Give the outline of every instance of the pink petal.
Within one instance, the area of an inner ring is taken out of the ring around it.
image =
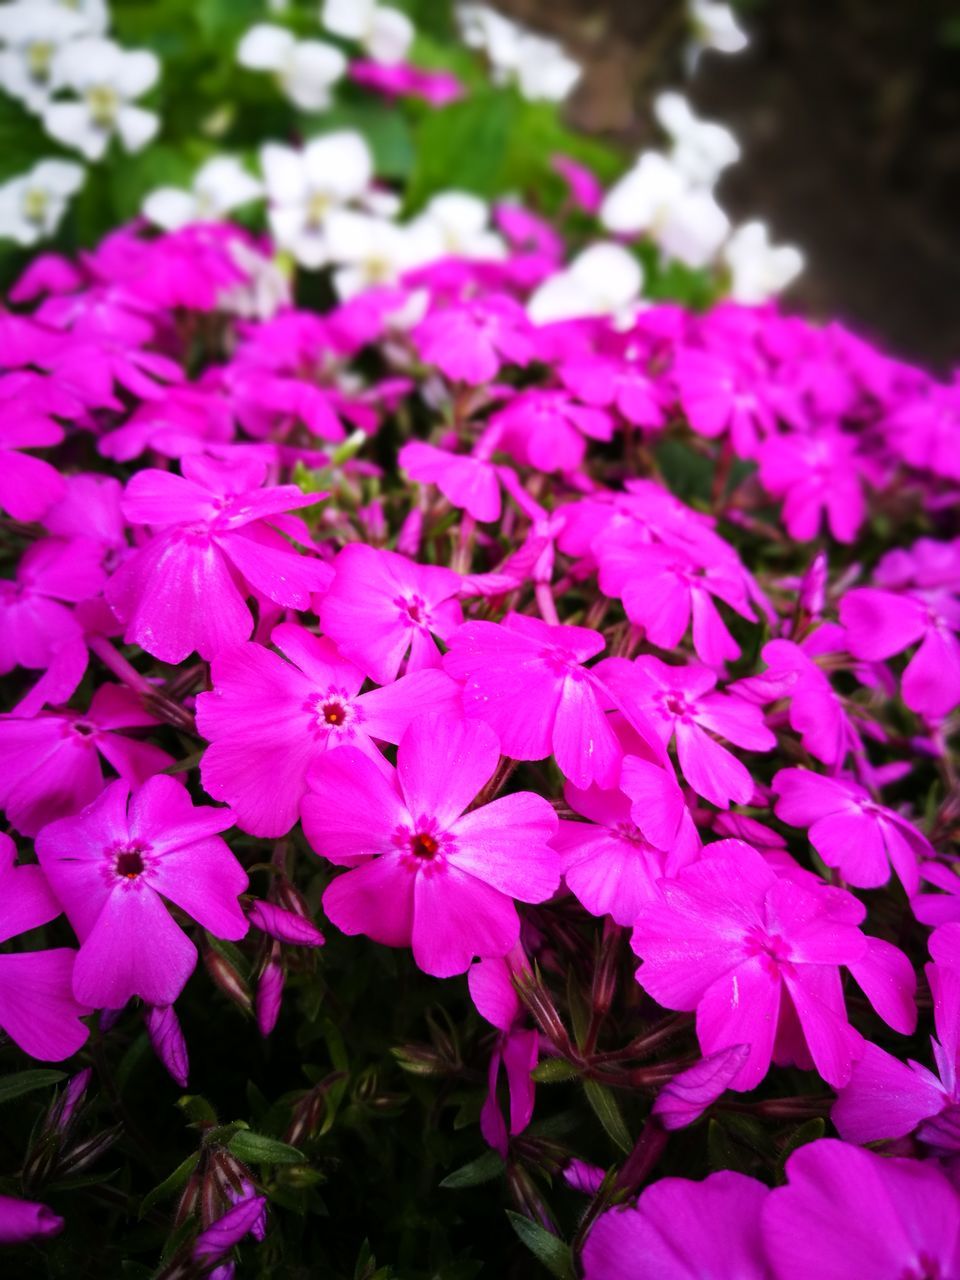
[[[499,744],[493,731],[483,722],[450,719],[439,715],[428,715],[415,719],[404,734],[397,753],[397,777],[409,812],[416,819],[423,817],[436,819],[442,829],[454,822],[493,775],[499,761]]]
[[[765,964],[762,957],[751,957],[717,979],[706,990],[697,1007],[697,1033],[704,1056],[734,1045],[749,1045],[748,1056],[730,1082],[730,1087],[739,1091],[752,1089],[762,1081],[770,1066],[780,1007],[780,976],[778,970]]]
[[[519,940],[519,919],[513,903],[509,897],[463,871],[449,861],[432,875],[432,868],[417,871],[414,882],[414,913],[412,942],[414,959],[423,971],[436,977],[449,977],[466,972],[475,956],[505,956]]]
[[[414,874],[402,864],[399,855],[391,853],[383,857],[372,859],[333,880],[323,895],[323,909],[330,921],[342,932],[351,936],[363,934],[380,943],[391,946],[409,946],[412,938],[414,911]]]
[[[517,792],[497,799],[460,817],[449,829],[456,841],[456,847],[448,857],[452,864],[503,893],[526,902],[542,902],[553,894],[560,883],[560,862],[557,853],[548,843],[557,830],[557,818],[552,806],[541,796],[528,792]]]
[[[312,848],[330,861],[342,865],[351,865],[355,859],[394,850],[393,835],[399,827],[410,827],[411,819],[392,778],[385,777],[383,771],[363,753],[352,747],[339,747],[322,756],[312,765],[308,775],[308,791],[301,804],[304,833]]]
[[[87,1039],[88,1028],[78,1020],[90,1010],[73,999],[72,982],[76,952],[66,947],[52,950],[12,954],[0,956],[0,1025],[23,1051],[40,1060],[60,1061],[74,1054]]]

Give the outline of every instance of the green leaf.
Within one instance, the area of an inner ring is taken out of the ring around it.
[[[777,1160],[776,1182],[781,1185],[786,1182],[784,1167],[790,1155],[800,1147],[824,1137],[826,1125],[823,1117],[814,1117],[799,1125],[787,1138]]]
[[[305,1162],[306,1158],[303,1153],[296,1148],[275,1139],[245,1129],[240,1131],[231,1139],[228,1149],[239,1159],[249,1162],[267,1164],[293,1164]]]
[[[408,211],[415,211],[433,194],[443,189],[457,189],[488,197],[497,193],[513,126],[517,118],[518,104],[514,95],[506,92],[488,91],[463,100],[425,117],[416,135],[416,157],[407,194]]]
[[[30,1092],[55,1085],[66,1078],[66,1072],[46,1069],[37,1069],[11,1074],[0,1078],[0,1103],[10,1101]]]
[[[161,1202],[185,1185],[191,1174],[198,1165],[200,1157],[200,1152],[193,1152],[165,1179],[146,1194],[141,1203],[138,1216],[141,1221],[156,1204]]]
[[[614,1144],[624,1152],[629,1152],[632,1145],[630,1136],[622,1117],[618,1104],[612,1092],[605,1086],[591,1080],[585,1080],[584,1085],[587,1100]]]
[[[515,1212],[507,1211],[507,1216],[515,1232],[521,1241],[557,1280],[576,1280],[571,1249],[567,1243],[549,1232],[539,1224]]]
[[[489,1151],[450,1174],[439,1183],[440,1187],[448,1189],[459,1189],[474,1186],[494,1180],[499,1177],[505,1166],[499,1155],[493,1151]]]
[[[579,1073],[576,1067],[570,1063],[560,1058],[549,1058],[540,1063],[531,1074],[534,1081],[546,1084],[564,1082],[578,1077]]]

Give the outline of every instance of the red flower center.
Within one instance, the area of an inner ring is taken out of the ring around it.
[[[411,838],[410,847],[413,854],[418,857],[431,861],[436,855],[439,849],[439,844],[435,837],[426,832],[421,832]]]
[[[141,848],[133,847],[121,850],[117,855],[115,862],[115,871],[118,876],[130,880],[136,879],[145,869]]]
[[[337,726],[342,725],[346,718],[346,710],[342,703],[335,701],[331,701],[324,704],[321,709],[322,720],[328,725]]]

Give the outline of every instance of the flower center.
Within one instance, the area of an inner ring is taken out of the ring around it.
[[[22,197],[22,213],[26,221],[38,225],[43,225],[49,203],[49,194],[43,187],[33,186],[25,190]]]
[[[439,850],[439,842],[434,836],[427,832],[420,832],[413,836],[410,841],[411,852],[417,857],[428,860],[432,860]]]
[[[82,720],[78,720],[73,722],[71,727],[74,734],[82,738],[89,738],[93,736],[95,732],[95,726]]]
[[[128,881],[136,880],[146,869],[143,853],[150,847],[143,842],[135,841],[126,846],[122,847],[115,852],[113,869],[116,876]]]
[[[689,708],[682,696],[676,693],[668,693],[663,699],[665,707],[670,714],[677,717],[682,717],[689,713]]]
[[[339,726],[343,724],[346,718],[346,708],[340,703],[336,701],[332,701],[324,703],[320,710],[323,721],[327,724],[333,726]]]
[[[93,124],[100,129],[110,129],[116,121],[119,105],[119,97],[115,89],[109,85],[98,85],[90,87],[86,95],[86,102]]]
[[[757,925],[748,931],[744,939],[746,955],[763,957],[776,966],[788,959],[790,952],[790,945],[784,938],[777,934],[768,933]]]
[[[398,609],[402,620],[409,626],[427,630],[429,622],[429,609],[424,599],[418,595],[414,595],[408,598],[398,596],[393,602]]]
[[[37,82],[46,83],[50,77],[54,46],[51,42],[38,40],[30,43],[26,51],[26,58],[28,73],[31,79]]]

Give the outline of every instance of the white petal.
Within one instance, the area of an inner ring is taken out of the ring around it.
[[[159,78],[160,72],[160,63],[155,54],[148,50],[126,51],[119,63],[118,72],[113,83],[122,96],[128,99],[137,98],[152,88]]]
[[[117,116],[117,131],[125,149],[129,152],[139,151],[150,142],[159,130],[160,120],[156,114],[139,107],[128,105],[121,108]]]
[[[31,174],[32,181],[59,196],[66,198],[76,193],[83,185],[86,175],[86,171],[83,166],[65,160],[54,159],[41,162],[35,166]]]
[[[269,197],[275,202],[284,205],[294,205],[302,203],[307,197],[307,177],[302,155],[290,148],[279,144],[269,143],[261,147],[260,162]]]
[[[401,62],[409,52],[415,33],[414,25],[406,15],[395,9],[388,7],[375,9],[372,21],[366,35],[365,46],[372,58],[379,62],[390,64]]]
[[[684,195],[687,186],[686,181],[677,169],[661,153],[649,151],[640,156],[636,165],[607,192],[598,215],[603,226],[619,234],[629,234],[646,230],[676,201]]]
[[[197,201],[190,192],[168,187],[158,189],[148,194],[142,205],[142,213],[152,223],[168,231],[177,230],[195,220],[197,213]]]
[[[643,282],[643,273],[639,261],[621,245],[606,242],[592,245],[579,254],[569,267],[569,272],[584,288],[590,292],[604,310],[614,311],[619,309],[637,297]]]
[[[730,222],[708,191],[691,191],[673,206],[667,219],[656,229],[655,238],[665,253],[692,268],[703,267],[711,261],[728,235]]]
[[[80,103],[62,102],[52,102],[46,109],[43,116],[44,127],[50,135],[67,146],[80,150],[89,160],[98,161],[105,154],[110,136],[93,125],[86,107]]]
[[[74,88],[80,92],[99,84],[115,85],[120,73],[123,51],[113,41],[96,38],[83,38],[66,44],[56,54],[52,68],[52,77],[56,85]]]
[[[302,41],[296,45],[283,73],[283,84],[288,95],[302,110],[319,110],[328,105],[330,100],[329,87],[344,75],[347,67],[347,60],[340,50],[318,41]]]
[[[269,24],[258,24],[248,30],[239,43],[236,55],[239,64],[252,70],[277,71],[281,69],[294,48],[296,41],[292,33],[284,28]]]
[[[570,272],[564,271],[544,280],[527,302],[527,312],[534,323],[538,325],[595,314],[596,302],[582,284]]]
[[[238,160],[229,156],[219,156],[207,161],[194,177],[193,188],[202,201],[214,212],[224,212],[263,196],[263,186],[258,180],[246,171]]]
[[[370,184],[373,174],[373,160],[368,146],[362,135],[355,131],[345,130],[334,132],[314,140],[306,148],[303,154],[304,163],[311,188],[319,192],[327,192],[344,201],[358,197]]]
[[[359,40],[365,35],[371,25],[376,7],[376,0],[324,0],[321,16],[322,24],[330,31],[346,39]]]
[[[426,214],[438,222],[444,232],[456,237],[466,238],[481,233],[489,224],[489,209],[487,203],[479,197],[466,192],[448,191],[434,196],[428,203],[425,210]]]

